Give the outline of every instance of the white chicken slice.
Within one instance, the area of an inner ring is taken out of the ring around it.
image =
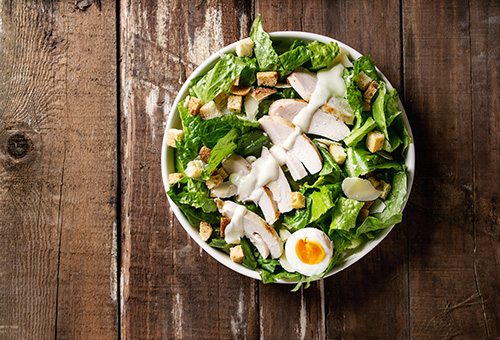
[[[287,150],[285,150],[285,162],[292,177],[295,181],[297,181],[307,176],[307,172],[304,166],[299,159],[298,159],[291,153]]]
[[[265,221],[256,214],[246,209],[242,219],[244,234],[257,248],[263,257],[266,259],[270,252],[271,258],[279,258],[283,251],[283,244],[276,231]],[[217,206],[221,214],[226,217],[232,219],[235,213],[236,209],[239,205],[231,201],[225,201],[218,199],[216,199]]]
[[[279,217],[280,213],[277,204],[274,202],[272,192],[266,188],[262,187],[254,187],[252,191],[262,190],[262,193],[255,203],[257,203],[262,211],[267,222],[273,224]],[[221,162],[225,170],[230,174],[237,174],[245,176],[250,174],[251,168],[251,164],[246,159],[239,155],[233,153]],[[252,200],[250,196],[239,195],[238,199],[243,202]]]
[[[318,108],[314,113],[312,117],[307,131],[304,132],[324,137],[336,141],[342,140],[349,135],[350,130],[345,123],[339,120],[333,115],[326,112]],[[298,115],[301,110],[307,106],[307,103],[301,100],[291,99],[281,99],[274,102],[269,109],[269,115],[282,117],[291,122]]]
[[[317,149],[310,139],[303,133],[296,134],[296,126],[284,118],[277,116],[263,116],[259,121],[261,128],[267,133],[273,144],[284,145],[290,135],[297,134],[294,142],[289,149],[292,154],[302,162],[311,175],[319,172],[322,168],[322,159]]]
[[[309,72],[305,70],[301,70],[299,71],[295,71],[287,77],[287,81],[293,88],[304,100],[309,101],[311,96],[315,89],[318,81],[317,76],[313,73]]]
[[[228,181],[220,183],[211,189],[211,193],[212,197],[225,198],[231,197],[237,194],[237,187],[232,183]]]
[[[269,182],[266,186],[271,191],[273,199],[277,204],[278,208],[281,213],[285,213],[292,210],[291,203],[291,194],[292,192],[289,184],[280,166],[278,172],[278,179]],[[265,159],[268,157],[273,157],[270,152],[266,147],[263,147],[261,157]]]

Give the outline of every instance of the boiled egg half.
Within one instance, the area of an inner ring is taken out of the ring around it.
[[[286,260],[291,267],[297,272],[307,276],[318,275],[325,271],[333,254],[333,244],[327,235],[321,230],[314,228],[303,228],[293,233],[287,240],[285,246],[285,250]]]

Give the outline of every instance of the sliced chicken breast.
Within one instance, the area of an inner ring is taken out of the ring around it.
[[[285,213],[292,210],[291,203],[291,195],[292,191],[283,171],[280,166],[277,179],[266,184],[267,188],[271,191],[273,199],[277,204],[278,208],[281,213]],[[267,148],[263,147],[261,157],[265,158],[269,157],[273,157],[270,152]]]
[[[317,77],[315,74],[305,70],[301,70],[299,71],[295,71],[288,76],[287,81],[294,89],[304,100],[309,101],[318,81]]]
[[[339,120],[333,115],[325,112],[319,108],[313,115],[310,122],[309,127],[306,133],[317,135],[336,141],[342,140],[349,135],[350,130],[345,123]],[[301,110],[307,106],[307,103],[301,100],[291,99],[281,99],[276,101],[270,106],[269,115],[279,116],[291,122],[298,115]]]

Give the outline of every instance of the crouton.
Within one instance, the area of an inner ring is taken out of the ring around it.
[[[380,183],[376,190],[378,190],[382,191],[381,195],[379,197],[385,200],[387,197],[387,196],[391,190],[391,185],[387,183],[383,180],[380,180]]]
[[[298,192],[292,192],[291,195],[291,207],[294,209],[300,209],[305,207],[305,199],[302,193]]]
[[[243,40],[239,42],[239,43],[236,47],[236,52],[237,56],[242,57],[251,57],[253,53],[253,49],[254,45],[253,41],[249,38],[247,38]]]
[[[378,90],[379,86],[379,85],[376,81],[372,81],[369,85],[365,92],[363,94],[363,110],[366,111],[370,111],[372,106],[372,102],[374,97]]]
[[[202,221],[199,226],[199,234],[202,240],[206,242],[210,237],[213,231],[213,229],[209,223]]]
[[[277,91],[272,89],[266,88],[257,88],[249,94],[259,103],[271,95],[277,92]]]
[[[243,97],[238,95],[231,95],[230,97],[229,95],[227,106],[228,110],[235,113],[239,113],[241,112],[242,102]]]
[[[238,245],[231,248],[230,249],[230,257],[233,262],[239,263],[243,262],[244,258],[244,253],[242,248],[241,245]]]
[[[258,86],[264,86],[273,87],[277,84],[278,76],[277,72],[275,71],[270,71],[266,72],[257,72],[257,82]]]
[[[205,183],[208,188],[210,190],[224,181],[228,176],[227,172],[222,168],[213,171],[209,178]]]
[[[229,90],[231,94],[239,96],[245,96],[251,92],[252,88],[253,87],[247,86],[243,86],[231,85]],[[230,98],[229,99],[230,101]]]
[[[372,185],[376,190],[379,187],[380,183],[374,176],[369,176],[371,177],[367,177],[367,179]]]
[[[180,179],[184,177],[184,175],[180,173],[172,173],[168,175],[168,179],[169,185],[173,185],[179,181]]]
[[[228,226],[231,221],[231,219],[224,217],[222,217],[220,221],[220,235],[221,237],[225,237],[225,230],[227,226]]]
[[[171,147],[176,147],[176,141],[180,141],[182,139],[183,135],[183,130],[175,129],[170,129],[166,131],[167,145]]]
[[[372,131],[367,134],[366,142],[366,146],[369,151],[373,153],[378,152],[376,151],[382,150],[384,143],[385,138],[383,133],[379,131]]]
[[[356,75],[353,79],[358,86],[362,91],[366,90],[372,80],[367,74],[362,71]]]
[[[206,163],[208,163],[208,159],[210,155],[211,151],[211,149],[205,146],[203,146],[200,150],[199,155],[202,161]]]
[[[334,143],[329,146],[329,152],[333,158],[336,163],[340,165],[344,163],[346,159],[346,153],[344,149],[340,144]]]
[[[370,209],[370,207],[374,204],[375,200],[371,200],[373,201],[368,201],[364,202],[363,208],[366,209]]]
[[[239,76],[233,80],[231,84],[231,86],[239,86],[240,78],[240,76]]]
[[[194,160],[189,162],[188,163],[185,172],[186,176],[190,177],[191,178],[200,178],[203,170],[203,164],[204,164],[202,160]]]
[[[362,208],[359,215],[360,220],[363,221],[369,216],[370,212],[370,210],[366,208]]]
[[[199,114],[201,106],[201,100],[197,98],[191,96],[188,102],[188,112],[193,116],[195,116]]]
[[[214,101],[210,101],[201,107],[200,112],[202,119],[206,120],[222,116],[222,113],[217,106]]]
[[[228,96],[229,96],[227,92],[224,90],[218,94],[214,99],[213,101],[220,107],[222,107],[226,105]]]

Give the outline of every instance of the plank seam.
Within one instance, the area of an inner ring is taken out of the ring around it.
[[[472,173],[472,184],[475,189],[476,188],[475,177],[475,163],[474,126],[474,116],[472,107],[474,87],[473,86],[473,73],[471,33],[471,7],[470,0],[467,1],[468,11],[468,24],[467,29],[469,49],[469,68],[470,89],[470,108],[471,122],[470,127],[472,140],[471,147],[472,163],[471,161]],[[476,216],[476,193],[474,189],[472,191],[472,216],[473,238],[473,268],[474,280],[476,291],[481,303],[484,325],[487,339],[490,339],[490,337],[485,307],[484,299],[481,293],[478,281],[477,268],[477,239]]]

